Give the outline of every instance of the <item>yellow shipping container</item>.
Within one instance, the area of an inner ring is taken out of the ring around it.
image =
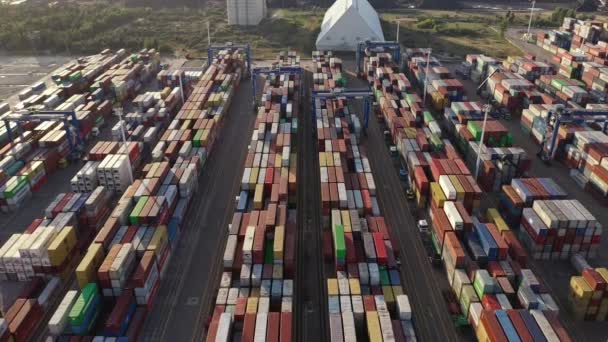
[[[247,302],[246,309],[246,313],[251,314],[255,314],[257,313],[258,301],[258,297],[248,297]]]
[[[275,156],[274,167],[278,167],[281,166],[282,162],[281,155],[282,154],[279,153],[275,154]]]
[[[486,214],[488,221],[494,223],[501,234],[506,231],[509,231],[510,229],[504,220],[501,216],[497,209],[493,208],[489,208]]]
[[[392,286],[382,286],[382,292],[386,303],[390,306],[393,304],[394,304],[395,300],[392,289]]]
[[[382,342],[383,340],[380,327],[378,313],[375,311],[366,311],[366,318],[368,334],[368,338],[370,342]]]
[[[457,177],[458,176],[452,175],[448,176],[457,193],[456,197],[457,201],[464,201],[465,193],[465,191],[463,187]]]
[[[327,287],[328,295],[330,296],[337,295],[335,296],[339,295],[338,282],[339,281],[335,278],[328,278],[327,281]]]
[[[325,152],[319,152],[319,166],[321,167],[325,167],[327,166],[326,161],[326,157]]]
[[[608,268],[602,267],[595,269],[597,273],[599,273],[602,278],[607,282],[608,282]]]
[[[325,156],[326,164],[326,166],[331,167],[335,166],[334,160],[333,157],[333,153],[331,152],[324,152]]]
[[[341,216],[342,224],[344,228],[344,232],[347,233],[351,233],[352,231],[352,229],[350,217],[350,212],[347,210],[341,210],[340,212]]]
[[[361,295],[361,289],[359,279],[354,278],[350,278],[349,280],[350,294],[353,295]]]
[[[263,193],[264,189],[263,184],[256,184],[255,189],[253,203],[254,201],[254,209],[259,210],[263,209]]]
[[[587,283],[582,276],[572,276],[570,282],[570,288],[571,292],[576,298],[581,299],[590,299],[592,295],[593,291]]]
[[[71,252],[76,245],[77,241],[76,232],[75,228],[72,226],[67,226],[61,229],[61,230],[52,241],[49,246],[47,250],[49,260],[52,266],[60,266]]]
[[[395,297],[399,296],[404,294],[403,288],[402,287],[398,285],[394,285],[393,287],[392,285],[392,290]]]
[[[162,253],[167,242],[167,230],[165,225],[157,226],[148,246],[146,250],[153,251],[155,254],[157,259],[161,258],[161,253]]]
[[[408,127],[403,129],[406,136],[408,139],[412,139],[416,138],[417,134],[417,132],[416,128]]]
[[[446,199],[445,195],[442,190],[440,185],[436,182],[430,182],[430,187],[432,199],[439,208],[442,208],[444,203]]]
[[[285,230],[284,226],[280,225],[275,227],[274,235],[273,248],[273,256],[274,260],[283,260],[284,254],[284,236]]]
[[[249,188],[252,189],[255,187],[258,177],[259,172],[259,168],[258,167],[254,167],[252,168],[251,169],[251,173],[249,179]]]
[[[89,246],[85,255],[76,269],[76,277],[78,284],[81,290],[86,284],[98,281],[97,280],[97,270],[103,261],[105,257],[105,255],[102,244],[94,243]]]
[[[484,325],[480,321],[477,327],[476,331],[476,335],[478,342],[489,342],[490,340],[485,329]]]

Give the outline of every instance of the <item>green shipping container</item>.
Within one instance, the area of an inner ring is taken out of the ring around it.
[[[475,302],[479,302],[478,296],[476,295],[475,291],[471,285],[467,284],[462,287],[460,301],[461,309],[464,316],[467,317],[468,315],[469,308],[471,303]]]
[[[390,279],[388,271],[385,266],[379,266],[380,282],[382,286],[390,286]]]
[[[439,152],[444,150],[444,144],[441,138],[435,134],[433,132],[430,137],[430,142],[434,152]]]
[[[332,229],[333,235],[335,254],[336,260],[345,260],[346,256],[344,229],[342,225],[335,224]]]
[[[197,130],[194,136],[193,141],[193,146],[196,147],[200,147],[201,145],[201,139],[203,132],[203,130]]]
[[[141,196],[131,213],[130,216],[130,221],[132,225],[139,225],[139,217],[141,212],[149,198],[148,196]]]
[[[273,241],[271,240],[265,240],[264,249],[264,263],[267,264],[274,264],[273,251]]]
[[[72,307],[68,315],[70,325],[74,326],[78,326],[82,324],[85,317],[90,308],[93,301],[98,294],[98,288],[96,283],[88,283],[83,289],[76,301]]]
[[[467,128],[469,131],[473,136],[475,140],[475,141],[479,141],[481,138],[482,128],[474,121],[468,121],[467,124]]]
[[[424,121],[427,126],[430,122],[435,121],[435,119],[432,114],[428,111],[424,111],[423,114]]]
[[[440,255],[442,254],[442,250],[439,242],[435,232],[434,230],[431,230],[431,239],[433,247],[436,253]]]

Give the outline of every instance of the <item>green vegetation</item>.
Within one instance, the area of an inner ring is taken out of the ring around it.
[[[506,41],[501,33],[503,29],[500,25],[504,23],[504,31],[511,25],[520,25],[523,20],[511,12],[499,12],[475,13],[460,11],[412,10],[407,10],[399,14],[391,13],[380,14],[386,40],[395,40],[397,27],[396,19],[400,17],[400,40],[403,45],[410,47],[430,47],[438,54],[461,56],[472,53],[481,53],[498,57],[504,57],[510,55],[517,55],[521,53],[517,48]]]
[[[272,10],[268,18],[255,27],[236,27],[227,24],[225,8],[219,4],[193,8],[186,7],[174,8],[126,7],[115,3],[95,2],[86,4],[66,3],[57,5],[25,4],[16,6],[0,5],[0,49],[10,53],[32,54],[51,53],[83,54],[97,52],[104,48],[127,48],[131,50],[154,47],[165,53],[173,53],[177,55],[204,56],[207,45],[206,22],[210,23],[212,42],[249,42],[254,50],[256,58],[273,57],[277,51],[290,47],[307,56],[313,50],[325,10],[317,8]],[[386,40],[394,40],[396,32],[396,17],[402,18],[400,40],[407,47],[432,47],[437,53],[462,56],[469,53],[482,53],[500,57],[519,54],[519,50],[504,40],[504,32],[511,26],[527,26],[529,16],[505,11],[475,13],[464,11],[415,10],[392,10],[380,14]],[[535,20],[536,25],[546,25],[571,13],[565,10],[555,11],[555,19],[553,13],[545,13]]]
[[[206,22],[210,22],[212,41],[219,42],[249,42],[256,52],[256,56],[271,54],[288,46],[301,51],[311,51],[318,33],[323,13],[305,12],[294,10],[277,11],[256,27],[244,28],[227,25],[225,8],[217,6],[209,6],[204,9],[180,8],[168,9],[164,8],[128,7],[103,3],[86,5],[67,4],[54,6],[32,5],[27,4],[16,6],[0,5],[0,49],[13,53],[42,53],[46,52],[76,54],[93,53],[105,48],[117,49],[123,47],[133,50],[148,47],[155,47],[166,53],[202,55],[207,47],[207,37]]]

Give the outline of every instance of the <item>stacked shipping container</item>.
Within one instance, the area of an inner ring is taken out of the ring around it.
[[[363,338],[372,341],[393,340],[415,340],[409,300],[401,285],[401,278],[396,260],[397,252],[391,240],[391,231],[381,214],[376,195],[376,187],[373,174],[363,146],[359,144],[361,133],[361,122],[345,98],[319,99],[314,103],[317,142],[319,147],[319,158],[324,239],[324,258],[335,266],[331,276],[327,280],[329,321],[331,341],[355,341]],[[367,60],[365,69],[367,74],[386,75],[386,81],[373,81],[380,87],[405,87],[410,85],[401,82],[405,77],[401,74],[393,73],[393,65],[383,65],[386,54]]]
[[[10,122],[13,137],[18,137],[11,142],[8,141],[8,133],[3,120],[0,124],[0,209],[6,212],[16,210],[34,192],[39,190],[59,165],[59,161],[67,157],[70,152],[70,144],[74,144],[74,136],[70,142],[64,123],[55,121],[31,122],[22,123],[18,126]],[[81,138],[86,139],[94,126],[98,125],[113,112],[111,100],[114,96],[111,87],[103,82],[105,73],[116,66],[126,53],[122,50],[115,54],[108,51],[82,58],[63,67],[52,75],[57,85],[49,88],[43,83],[27,88],[19,94],[21,101],[14,110],[24,109],[28,111],[39,110],[49,110],[74,111],[79,131],[72,131],[72,134],[78,134]],[[149,68],[148,73],[153,74],[158,70],[158,64],[141,62],[136,66]],[[136,56],[150,55],[146,52]],[[3,116],[12,113],[7,111]]]
[[[107,186],[99,186],[92,192],[61,194],[46,210],[44,220],[37,220],[24,232],[36,238],[31,246],[27,242],[31,238],[13,237],[0,250],[5,256],[8,251],[13,266],[16,259],[29,259],[33,265],[39,258],[43,266],[34,268],[34,275],[55,274],[65,279],[75,268],[80,291],[69,292],[49,323],[49,330],[53,336],[95,334],[118,337],[123,336],[135,340],[144,321],[146,313],[153,303],[162,276],[179,235],[180,226],[197,183],[197,179],[204,160],[196,149],[182,149],[189,141],[183,138],[175,147],[180,153],[172,160],[170,154],[161,162],[148,163],[135,171],[142,175],[125,189],[117,203],[110,199],[115,192]],[[224,51],[211,65],[217,69],[227,69],[221,65],[233,64],[229,87],[238,84],[242,70],[243,58],[240,52]],[[138,143],[134,142],[125,149],[111,147],[92,154],[104,159],[113,155],[122,156],[131,162],[149,159],[149,152],[138,149]],[[217,87],[212,76],[209,80],[199,82],[192,92],[215,91]],[[211,105],[197,98],[191,98],[201,109],[205,104],[215,113],[219,113],[218,104]],[[39,319],[27,319],[31,334]],[[195,121],[177,122],[187,131]],[[9,332],[17,338],[19,333],[17,326]],[[10,310],[18,310],[19,303],[15,302]],[[174,117],[177,107],[167,115]],[[219,84],[226,79],[222,75]]]
[[[228,228],[229,232],[223,259],[223,272],[206,341],[230,341],[234,330],[239,330],[243,341],[291,341],[292,327],[293,283],[295,261],[296,213],[294,208],[297,176],[296,138],[300,100],[298,96],[301,83],[298,75],[276,74],[267,77],[251,140],[250,149],[247,155],[235,212]]]
[[[313,51],[312,53],[313,67],[315,71],[313,73],[313,90],[323,91],[327,91],[339,88],[344,87],[345,83],[345,79],[342,73],[342,61],[339,57],[334,57],[331,51]]]

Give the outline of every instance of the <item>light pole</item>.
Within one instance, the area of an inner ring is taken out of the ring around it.
[[[432,49],[429,46],[427,53],[427,58],[425,70],[424,88],[423,91],[423,105],[426,105],[427,84],[428,78],[429,65],[430,61],[430,57]]]
[[[207,22],[207,27],[208,43],[208,47],[211,46],[210,30],[210,24],[208,20]]]
[[[474,178],[477,180],[479,171],[481,156],[484,145],[484,139],[487,120],[488,114],[491,108],[490,104],[488,103],[485,107],[484,113],[484,117],[482,127],[482,131],[480,139],[479,148],[477,155],[476,161],[476,165]],[[495,73],[499,72],[499,69],[497,68],[481,83],[477,89],[478,93],[485,84]],[[489,98],[488,101],[489,102]]]
[[[526,41],[530,38],[531,23],[532,23],[534,8],[535,10],[535,0],[532,0],[532,5],[530,15],[529,23],[526,35],[525,37]]]
[[[132,184],[134,180],[133,179],[133,173],[128,151],[126,138],[125,133],[125,124],[122,117],[123,108],[119,106],[118,106],[113,109],[119,118],[120,128],[121,137],[124,149],[124,152],[127,157],[127,161],[129,177],[130,184]]]
[[[182,82],[181,69],[179,73],[178,71],[179,86],[180,88],[180,92],[182,104],[182,106],[185,102],[184,97],[183,84]]]

